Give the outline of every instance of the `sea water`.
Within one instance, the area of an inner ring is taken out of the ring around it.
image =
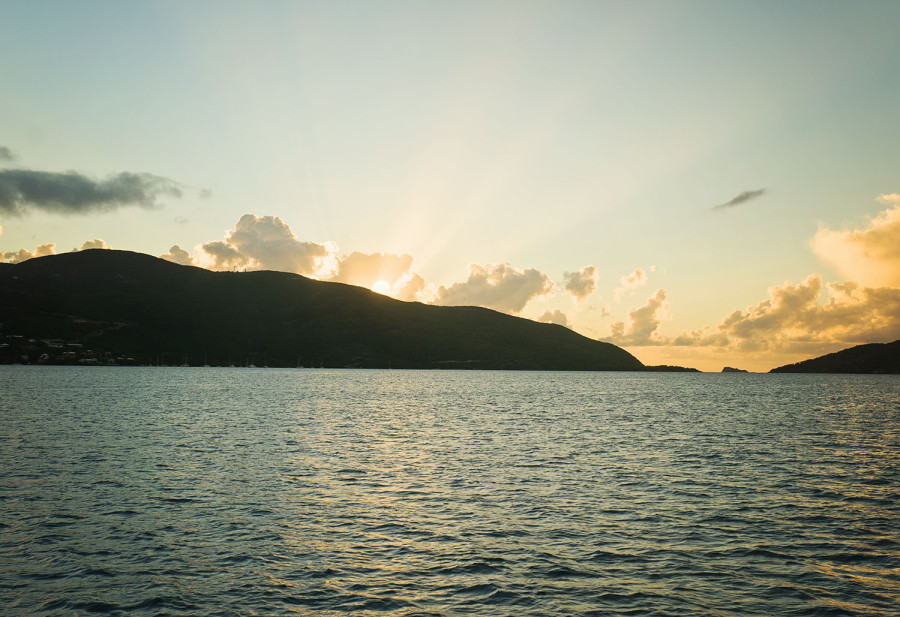
[[[0,612],[4,615],[525,615],[900,615],[900,376],[138,368],[0,366]]]

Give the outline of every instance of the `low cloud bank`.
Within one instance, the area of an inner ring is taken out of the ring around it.
[[[814,274],[795,286],[790,282],[770,288],[766,299],[744,310],[735,310],[713,330],[706,329],[683,334],[671,340],[674,345],[702,345],[729,346],[742,351],[764,351],[806,349],[813,345],[833,345],[837,343],[849,345],[900,339],[900,289],[863,287],[853,282],[824,284],[821,275]],[[827,294],[824,302],[819,301],[822,291]]]
[[[799,284],[787,283],[769,288],[767,298],[743,310],[736,309],[715,327],[707,327],[672,337],[658,333],[659,324],[668,314],[664,290],[659,290],[644,305],[631,310],[627,321],[617,321],[610,326],[610,335],[603,340],[626,346],[677,346],[710,347],[746,352],[830,352],[836,345],[849,346],[866,343],[900,340],[900,289],[888,287],[866,287],[854,282],[824,284],[821,274],[812,274]]]
[[[17,251],[12,251],[0,253],[0,262],[5,263],[20,263],[29,259],[51,255],[55,254],[56,243],[47,243],[36,247],[33,252],[23,248]]]
[[[17,251],[4,252],[0,253],[0,263],[10,263],[14,264],[23,262],[34,258],[47,256],[56,254],[56,243],[47,243],[36,247],[33,251],[24,248]],[[85,242],[78,248],[73,248],[72,252],[91,249],[109,249],[111,248],[104,240],[97,238]]]

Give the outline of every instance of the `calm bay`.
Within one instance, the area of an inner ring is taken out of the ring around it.
[[[896,615],[900,601],[900,375],[810,375],[58,367],[2,366],[0,370],[0,605],[5,615],[680,615]]]

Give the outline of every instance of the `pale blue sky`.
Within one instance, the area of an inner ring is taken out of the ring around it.
[[[435,287],[465,280],[469,264],[510,264],[517,269],[537,268],[560,285],[564,272],[595,264],[601,279],[590,304],[609,307],[610,317],[575,320],[576,330],[598,337],[659,288],[665,288],[671,319],[662,325],[671,334],[716,324],[733,311],[764,300],[767,287],[820,272],[828,282],[844,280],[808,248],[817,227],[858,227],[885,208],[875,198],[899,191],[900,3],[896,2],[223,2],[0,2],[0,143],[17,157],[6,166],[53,172],[72,170],[97,178],[124,171],[152,173],[184,184],[185,196],[153,210],[128,208],[80,217],[32,211],[22,217],[1,216],[0,253],[52,242],[65,251],[96,236],[114,247],[162,255],[173,243],[188,249],[224,237],[244,213],[279,216],[301,240],[336,243],[344,255],[352,251],[406,253],[415,258],[414,270]],[[646,286],[616,304],[612,293],[622,275],[656,266]],[[711,210],[741,193],[761,189],[765,194],[732,208]],[[574,310],[564,295],[534,307]]]

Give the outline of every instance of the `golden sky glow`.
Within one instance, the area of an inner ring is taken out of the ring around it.
[[[579,333],[623,345],[645,363],[682,364],[715,371],[726,365],[761,370],[857,344],[900,339],[900,197],[897,183],[900,87],[896,79],[898,3],[646,2],[324,3],[48,3],[39,1],[6,5],[0,25],[0,110],[0,255],[8,262],[74,249],[105,247],[142,251],[181,263],[226,270],[273,269],[362,286],[404,300],[481,306],[571,327]]]

